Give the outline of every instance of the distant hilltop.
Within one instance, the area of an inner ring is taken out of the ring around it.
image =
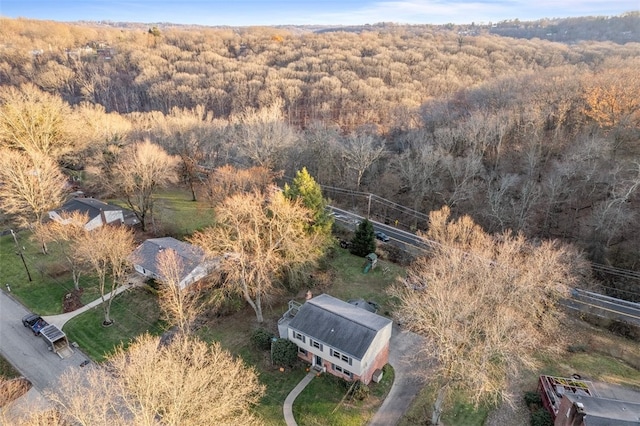
[[[295,34],[309,33],[346,32],[358,33],[372,31],[392,31],[401,28],[407,30],[415,29],[420,30],[427,28],[434,30],[440,29],[450,31],[457,31],[461,34],[466,35],[492,34],[508,37],[528,39],[534,38],[558,42],[571,43],[588,40],[595,41],[609,41],[621,44],[629,42],[640,42],[640,11],[633,11],[617,16],[592,16],[565,18],[552,18],[533,21],[521,21],[517,19],[506,20],[497,22],[472,22],[468,24],[420,25],[385,22],[362,25],[278,25],[271,28],[283,29]],[[149,23],[118,22],[106,21],[78,21],[77,24],[92,26],[96,25],[116,28],[139,29],[145,30],[152,26],[162,29],[173,28],[193,29],[202,28],[241,29],[247,27],[190,25],[176,24],[167,22]]]

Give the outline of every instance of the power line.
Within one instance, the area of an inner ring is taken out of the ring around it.
[[[323,190],[326,189],[332,191],[349,195],[354,195],[370,197],[377,200],[384,205],[395,209],[419,219],[429,220],[428,214],[423,213],[409,207],[403,206],[390,200],[384,198],[372,193],[368,193],[341,188],[326,185],[318,184]],[[593,270],[599,272],[604,273],[622,278],[640,280],[640,272],[631,270],[628,270],[611,266],[594,262],[589,262]],[[429,241],[428,244],[440,244],[433,241]]]

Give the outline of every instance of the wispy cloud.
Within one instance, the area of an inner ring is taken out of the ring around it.
[[[560,17],[598,15],[617,15],[626,11],[637,10],[639,6],[638,0],[618,0],[614,2],[603,0],[580,0],[558,1],[550,0],[534,1],[489,0],[485,1],[451,0],[390,0],[371,2],[355,10],[330,12],[319,17],[342,23],[364,23],[387,22],[412,23],[431,23],[436,24],[455,23],[486,22],[517,18],[521,20]]]

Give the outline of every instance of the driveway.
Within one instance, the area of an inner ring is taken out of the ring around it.
[[[390,343],[389,363],[394,367],[395,379],[392,387],[384,402],[370,421],[368,426],[391,426],[397,424],[425,384],[426,380],[425,376],[430,365],[429,359],[422,351],[425,342],[424,338],[416,334],[402,329],[394,323],[393,333]]]
[[[64,371],[74,366],[79,366],[87,357],[75,348],[73,355],[63,360],[59,356],[48,350],[47,346],[42,338],[34,336],[32,332],[23,326],[21,318],[30,312],[2,290],[0,292],[0,352],[24,377],[28,378],[36,389],[41,392],[45,389],[53,386]]]

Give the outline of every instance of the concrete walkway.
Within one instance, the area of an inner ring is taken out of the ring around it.
[[[311,381],[315,377],[316,373],[314,371],[310,371],[301,381],[289,394],[286,398],[283,406],[283,410],[285,419],[287,426],[298,426],[294,418],[292,408],[293,403],[297,397],[302,391]]]
[[[65,323],[74,317],[79,315],[103,303],[102,297],[101,297],[76,310],[69,312],[57,315],[47,316],[43,316],[43,318],[47,323],[55,325],[62,330]],[[117,295],[133,287],[133,284],[120,285],[115,291],[114,294]],[[111,296],[111,293],[105,295],[104,300],[105,301],[109,300]]]

